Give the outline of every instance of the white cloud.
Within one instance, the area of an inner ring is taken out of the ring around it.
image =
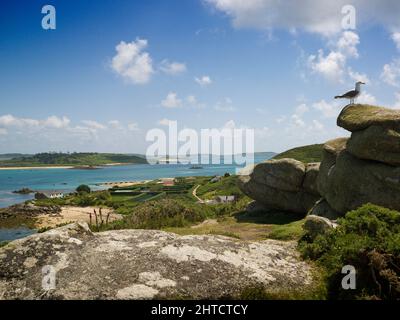
[[[18,127],[27,127],[38,126],[40,123],[40,121],[34,119],[22,118],[18,118],[13,116],[13,115],[8,114],[0,117],[0,125],[7,127],[13,127],[11,126]]]
[[[400,50],[400,32],[394,32],[391,37],[395,44],[398,50]]]
[[[223,112],[232,112],[236,110],[233,105],[233,103],[231,99],[227,97],[224,100],[217,103],[214,108],[215,108],[215,110]]]
[[[159,125],[168,126],[172,120],[170,120],[165,118],[158,121],[158,123]]]
[[[56,116],[51,116],[44,120],[43,125],[54,128],[63,128],[68,127],[69,123],[70,125],[70,120],[66,117],[65,116],[61,118],[60,118]],[[35,121],[34,119],[33,121]]]
[[[210,77],[208,76],[203,76],[199,78],[197,77],[196,76],[195,80],[200,86],[204,87],[209,85],[212,84],[212,81]]]
[[[312,125],[311,130],[322,131],[324,129],[324,125],[320,122],[318,120],[314,120],[312,121],[313,127]]]
[[[357,73],[359,72],[354,71],[350,68],[348,68],[348,72],[349,76],[352,80],[357,81],[355,82],[361,81],[365,83],[370,84],[371,82],[369,78],[366,74],[362,73]]]
[[[183,73],[187,71],[187,68],[185,63],[174,62],[170,62],[167,60],[163,60],[161,63],[160,70],[167,74],[172,75],[178,75]]]
[[[194,108],[201,109],[205,108],[205,104],[204,103],[200,103],[194,95],[190,95],[186,97],[186,101],[188,104],[190,106]]]
[[[129,43],[122,41],[116,46],[117,54],[113,57],[111,66],[114,71],[124,78],[136,84],[145,84],[149,82],[153,72],[152,60],[149,54],[143,51],[147,46],[148,44],[147,40],[143,39],[138,39]]]
[[[278,117],[276,120],[275,118],[276,123],[280,124],[286,121],[287,117],[285,116],[282,116]]]
[[[232,19],[233,26],[237,28],[252,28],[267,31],[273,29],[284,29],[295,34],[297,29],[313,33],[318,33],[324,35],[331,35],[342,31],[342,21],[344,16],[341,12],[344,6],[350,4],[355,7],[357,15],[357,26],[367,23],[377,23],[382,24],[389,29],[394,28],[399,26],[398,12],[400,12],[400,2],[397,0],[369,0],[366,4],[364,0],[338,0],[332,1],[328,0],[324,1],[318,0],[287,0],[283,1],[279,0],[203,0]]]
[[[106,126],[100,123],[93,120],[83,120],[82,123],[86,125],[89,129],[96,130],[103,130],[107,128]]]
[[[315,103],[311,106],[316,110],[317,110],[321,112],[324,118],[333,118],[337,117],[341,109],[341,106],[337,103],[329,103],[324,100],[322,100],[320,101]]]
[[[355,32],[351,31],[345,31],[339,39],[336,45],[337,48],[339,52],[343,53],[346,57],[350,57],[357,58],[359,57],[359,52],[358,54],[357,46],[360,42],[359,37]]]
[[[305,104],[304,103],[299,105],[298,105],[295,110],[295,114],[299,115],[300,116],[309,111],[309,107]]]
[[[365,92],[361,92],[360,96],[357,98],[357,102],[359,103],[375,105],[377,104],[377,99],[372,94]]]
[[[324,50],[320,49],[317,55],[310,55],[308,59],[308,64],[313,72],[321,75],[328,80],[334,82],[342,82],[346,69],[347,60],[350,58],[358,58],[359,54],[358,53],[357,46],[359,43],[359,38],[357,34],[351,31],[344,31],[333,47],[329,54],[325,55]]]
[[[236,128],[236,124],[234,120],[230,120],[228,121],[223,125],[223,129],[234,129]]]
[[[29,128],[43,126],[41,127],[56,128],[64,128],[68,126],[70,122],[68,118],[64,116],[60,118],[56,116],[51,116],[43,120],[32,119],[26,118],[19,118],[9,114],[8,115],[4,115],[0,117],[0,125],[6,127],[22,127]]]
[[[299,115],[295,114],[294,113],[291,117],[292,123],[297,127],[303,127],[305,126],[305,122],[303,120]]]
[[[182,100],[178,98],[177,93],[173,92],[170,92],[164,100],[162,100],[161,105],[166,108],[176,108],[181,107],[182,103]]]
[[[386,83],[392,86],[398,87],[400,86],[399,82],[400,78],[400,59],[395,59],[389,64],[385,64],[383,68],[383,70],[381,74],[381,79]]]

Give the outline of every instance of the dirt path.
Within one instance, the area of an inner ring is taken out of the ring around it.
[[[200,203],[205,203],[205,201],[201,199],[201,198],[197,196],[197,189],[202,185],[197,185],[193,190],[192,194],[199,202]]]

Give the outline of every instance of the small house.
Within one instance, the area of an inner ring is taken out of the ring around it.
[[[234,195],[231,195],[227,196],[218,196],[214,199],[219,203],[230,203],[235,201],[236,199]]]

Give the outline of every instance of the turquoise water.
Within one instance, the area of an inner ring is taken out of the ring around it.
[[[171,164],[155,165],[141,164],[139,165],[134,165],[107,167],[96,170],[58,169],[11,170],[0,170],[0,207],[5,207],[31,199],[34,194],[28,195],[13,194],[12,191],[26,187],[35,190],[60,190],[67,192],[74,190],[79,184],[87,184],[93,189],[101,189],[96,184],[107,182],[145,180],[166,177],[191,176],[203,176],[222,175],[227,172],[233,174],[238,167],[231,164],[211,165],[202,165],[203,169],[190,169],[191,165]],[[265,156],[255,156],[255,163],[265,160]]]
[[[36,233],[36,230],[29,229],[25,227],[18,227],[20,228],[6,229],[1,229],[0,227],[0,242],[6,241],[10,241],[22,238],[30,235]]]

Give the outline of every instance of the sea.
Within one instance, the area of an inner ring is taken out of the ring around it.
[[[201,164],[200,168],[194,169],[191,164],[158,164],[154,165],[146,164],[133,164],[135,165],[112,166],[108,166],[93,170],[55,168],[47,169],[2,170],[0,170],[0,208],[2,208],[27,201],[32,199],[34,194],[25,195],[12,192],[25,188],[37,191],[61,191],[67,193],[76,189],[76,187],[82,184],[86,184],[90,186],[92,190],[99,190],[107,188],[101,184],[108,182],[126,182],[148,180],[163,178],[181,177],[190,176],[207,176],[224,175],[225,173],[234,174],[243,167],[232,164]],[[9,241],[22,238],[37,231],[22,227],[19,228],[11,229],[0,228],[0,242],[5,241]],[[254,163],[259,163],[273,156],[268,152],[254,155]]]

